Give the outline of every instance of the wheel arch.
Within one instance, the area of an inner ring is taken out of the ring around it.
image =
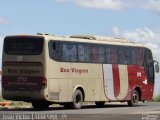
[[[135,86],[133,90],[136,90],[138,92],[139,96],[139,101],[143,100],[142,99],[142,92],[139,86],[136,86],[136,88]]]
[[[74,96],[74,94],[76,90],[80,90],[82,92],[83,98],[83,102],[85,99],[85,93],[84,89],[82,85],[78,85],[74,87],[72,95],[72,99]]]

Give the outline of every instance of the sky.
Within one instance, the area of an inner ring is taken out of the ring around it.
[[[148,46],[152,49],[154,55],[154,59],[160,61],[160,7],[160,0],[1,0],[0,7],[0,54],[2,51],[3,41],[4,37],[8,35],[23,34],[29,34],[44,33],[60,35],[68,35],[83,34],[92,35],[109,36],[119,38],[124,38],[130,41],[138,43],[142,43]],[[156,73],[158,79],[155,81],[157,82],[156,89],[157,93],[160,94],[160,77]],[[1,62],[1,55],[0,57],[0,64]]]

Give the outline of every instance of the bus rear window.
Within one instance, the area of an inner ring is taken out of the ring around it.
[[[4,41],[4,50],[6,54],[13,55],[40,55],[42,53],[44,40],[43,41],[43,37],[37,37],[29,36],[31,37],[27,36],[28,37],[24,36],[17,36],[15,37],[6,37]]]

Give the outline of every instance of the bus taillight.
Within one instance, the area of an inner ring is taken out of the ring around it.
[[[44,86],[48,85],[47,84],[47,79],[44,77],[42,77],[41,81],[41,85]]]
[[[3,87],[7,85],[8,83],[8,79],[7,81],[6,77],[2,76],[2,85]]]

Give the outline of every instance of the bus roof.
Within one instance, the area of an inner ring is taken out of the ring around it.
[[[79,42],[88,43],[103,44],[118,45],[126,46],[141,47],[145,47],[151,49],[147,46],[146,46],[143,44],[132,42],[122,38],[115,38],[106,36],[102,36],[88,35],[78,35],[64,36],[60,36],[54,35],[53,35],[44,34],[40,36],[44,36],[46,39],[50,40],[63,41]]]
[[[14,35],[14,37],[17,36],[32,36],[34,37],[39,36],[43,37],[47,40],[50,41],[48,40],[64,41],[78,42],[89,43],[102,44],[117,45],[127,46],[140,47],[145,47],[150,49],[149,47],[143,44],[132,42],[122,38],[115,38],[106,36],[102,36],[88,35],[78,35],[64,36],[52,35],[41,33],[37,33],[37,35]],[[12,36],[7,36],[10,37]]]

